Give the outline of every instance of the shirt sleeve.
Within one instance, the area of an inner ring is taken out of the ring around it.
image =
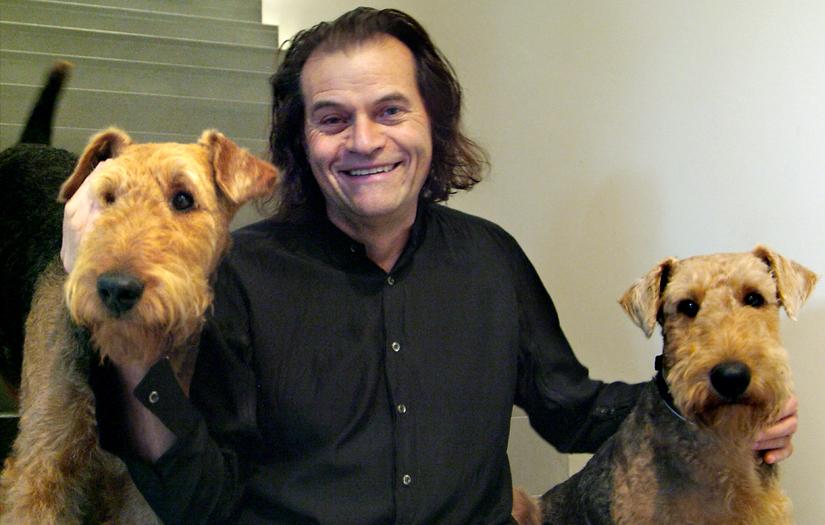
[[[554,304],[534,268],[520,248],[516,246],[514,268],[519,305],[519,367],[516,404],[527,412],[532,428],[561,452],[593,452],[616,431],[635,403],[641,391],[641,384],[628,384],[621,382],[607,383],[591,379],[588,370],[576,358],[562,330]]]
[[[133,393],[176,437],[175,445],[155,462],[149,463],[134,456],[118,439],[119,418],[116,402],[104,402],[105,396],[98,395],[98,416],[102,447],[122,458],[140,492],[165,524],[189,524],[221,522],[229,519],[243,495],[244,485],[260,448],[261,440],[255,424],[255,378],[248,361],[250,352],[243,296],[234,286],[231,270],[223,267],[219,272],[213,315],[209,316],[202,333],[196,365],[188,399],[180,387],[168,360],[162,360],[150,369]],[[93,373],[92,384],[96,394],[110,389],[113,375],[104,368]]]

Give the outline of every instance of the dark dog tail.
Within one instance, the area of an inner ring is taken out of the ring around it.
[[[20,143],[25,143],[51,145],[52,127],[56,104],[63,86],[68,77],[73,66],[70,62],[61,60],[55,63],[49,73],[47,81],[41,91],[38,99],[31,111],[29,118],[19,140]]]

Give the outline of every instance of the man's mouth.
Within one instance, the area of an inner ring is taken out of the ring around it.
[[[345,175],[351,177],[362,177],[384,173],[391,171],[397,167],[400,163],[389,164],[381,166],[377,166],[365,168],[359,168],[348,170],[340,170]]]

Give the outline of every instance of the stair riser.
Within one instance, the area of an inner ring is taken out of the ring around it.
[[[4,83],[40,86],[44,80],[45,73],[58,59],[69,59],[75,66],[68,84],[71,88],[116,91],[217,98],[249,102],[270,103],[269,73],[263,73],[163,65],[56,55],[0,52],[0,65]]]
[[[118,9],[47,2],[36,2],[21,0],[0,0],[0,19],[9,22],[60,26],[68,28],[154,35],[160,37],[172,37],[255,46],[277,47],[277,29],[272,26],[264,26],[259,23],[237,22],[184,15],[144,12],[127,9]]]
[[[51,53],[57,50],[68,55],[94,56],[130,60],[258,71],[272,71],[276,62],[276,52],[272,49],[216,44],[176,39],[156,38],[150,36],[109,33],[41,26],[14,25],[0,21],[0,48],[4,49]]]
[[[149,95],[132,95],[120,93],[87,91],[68,89],[64,93],[56,119],[55,125],[92,129],[101,129],[113,125],[129,130],[142,131],[162,130],[166,133],[197,135],[204,129],[216,128],[233,138],[266,139],[270,118],[268,104],[232,102],[217,100]],[[30,107],[38,92],[37,88],[5,85],[0,92],[0,122],[12,124],[23,123],[28,115]]]

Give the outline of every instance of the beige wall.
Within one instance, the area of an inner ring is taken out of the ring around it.
[[[467,130],[490,151],[494,167],[488,181],[450,204],[499,222],[521,242],[555,299],[566,331],[581,360],[600,378],[635,381],[649,378],[660,341],[658,334],[648,341],[624,316],[614,301],[627,286],[663,256],[746,250],[761,241],[821,273],[825,273],[825,15],[825,2],[813,1],[509,1],[400,0],[395,3],[297,0],[264,0],[264,22],[280,25],[282,37],[360,4],[406,9],[421,21],[454,64],[467,93]],[[782,322],[801,404],[801,427],[795,439],[796,454],[783,464],[785,488],[794,501],[798,524],[817,524],[825,514],[825,451],[820,441],[825,432],[825,412],[818,403],[825,398],[825,287],[822,283],[796,322]],[[538,492],[555,477],[534,470],[552,470],[556,462],[549,448],[537,443],[516,415],[512,450],[515,479]],[[574,456],[570,469],[577,469],[583,459]]]

